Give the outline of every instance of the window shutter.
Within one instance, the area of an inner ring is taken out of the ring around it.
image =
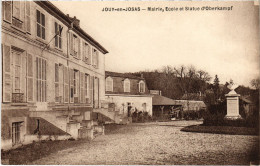
[[[27,99],[27,95],[28,95],[26,90],[27,88],[26,82],[27,74],[26,75],[27,71],[26,73],[27,59],[26,54],[23,53],[19,56],[21,56],[21,80],[20,80],[21,82],[20,87],[21,85],[20,89],[21,89],[20,93],[23,93],[23,100],[21,101],[25,102]]]
[[[92,104],[93,104],[93,92],[94,80],[94,76],[90,76],[90,82],[89,86],[90,84],[89,89],[89,93],[90,91],[89,96],[89,103]]]
[[[64,90],[64,73],[63,75],[64,69],[64,67],[65,66],[61,65],[59,67],[59,92],[60,102],[63,102],[64,96],[63,98]]]
[[[55,102],[59,102],[59,65],[55,63]]]
[[[33,71],[33,58],[31,54],[27,54],[27,101],[33,101],[33,91],[34,87],[32,86],[34,86]]]
[[[81,59],[81,41],[79,37],[77,38],[78,42],[78,58]]]
[[[87,45],[87,58],[88,56],[87,63],[90,64],[91,64],[91,49],[90,45]]]
[[[70,53],[73,57],[74,54],[73,45],[73,35],[71,31],[70,34]]]
[[[69,102],[69,75],[68,68],[64,66],[64,102],[67,103]]]
[[[70,83],[70,103],[74,103],[74,84],[73,80],[74,76],[74,73],[73,69],[69,69]]]
[[[57,34],[58,30],[58,26],[57,22],[54,23],[55,33],[55,47],[58,47],[58,35]]]
[[[6,45],[2,45],[3,64],[3,90],[3,102],[11,102],[12,85],[11,72],[11,47]]]
[[[2,3],[4,11],[4,16],[3,16],[5,21],[7,21],[11,23],[12,17],[12,3],[11,5],[12,1],[3,1]]]
[[[96,51],[96,66],[98,69],[99,65],[99,53],[100,52]]]
[[[84,91],[84,73],[80,72],[80,102],[83,103],[84,103],[85,98]]]
[[[31,25],[30,14],[31,16],[30,11],[30,1],[26,1],[25,4],[26,2],[25,6],[26,4],[26,13],[25,11],[26,19],[26,24],[25,27],[26,25],[26,30],[27,32],[31,32]]]

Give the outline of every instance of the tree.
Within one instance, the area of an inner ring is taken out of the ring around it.
[[[253,87],[258,90],[260,86],[260,79],[258,78],[256,79],[251,80],[251,82],[250,82],[252,87]]]
[[[219,79],[217,75],[215,75],[215,77],[213,85],[213,89],[216,101],[217,99],[218,101],[220,92],[219,83]]]

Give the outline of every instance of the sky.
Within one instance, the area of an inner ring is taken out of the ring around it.
[[[51,2],[66,14],[77,17],[80,21],[80,26],[91,36],[109,51],[105,56],[106,71],[123,72],[135,72],[149,70],[159,69],[163,66],[169,65],[175,67],[182,65],[188,66],[193,65],[197,69],[201,69],[207,71],[214,78],[217,74],[221,83],[229,82],[231,78],[236,84],[249,86],[252,79],[259,77],[259,6],[255,6],[253,2],[176,2],[168,1],[146,2],[129,1],[125,2],[115,1],[106,2],[102,1],[53,1]],[[205,7],[203,6],[218,7],[233,7],[230,11],[173,11],[146,11],[148,7],[160,7],[164,9],[167,7],[175,8],[188,7]],[[113,8],[139,7],[146,10],[136,11],[115,11],[105,12],[101,9],[106,8]]]

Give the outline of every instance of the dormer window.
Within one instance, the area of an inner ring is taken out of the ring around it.
[[[124,82],[124,92],[130,92],[130,80],[129,79],[125,79]]]
[[[140,93],[144,93],[145,91],[145,85],[144,81],[140,81],[139,84],[139,91]]]
[[[111,77],[107,77],[106,80],[106,91],[113,92],[113,79]]]

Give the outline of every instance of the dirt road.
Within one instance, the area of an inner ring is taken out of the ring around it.
[[[173,164],[194,164],[198,165],[207,164],[216,164],[235,165],[239,164],[248,165],[251,159],[252,151],[257,148],[256,145],[258,140],[258,136],[232,135],[212,134],[181,132],[180,129],[185,126],[202,123],[195,121],[177,121],[173,122],[163,122],[139,124],[133,124],[125,126],[121,126],[117,129],[105,135],[99,136],[89,143],[84,144],[80,147],[63,150],[29,164],[49,164],[78,165],[101,165],[105,164],[114,165],[119,165],[164,164],[172,165]]]

